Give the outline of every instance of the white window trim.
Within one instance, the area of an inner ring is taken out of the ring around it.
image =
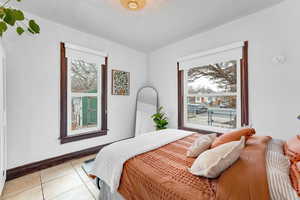
[[[183,62],[188,60],[192,60],[201,57],[203,57],[215,54],[218,54],[224,52],[229,51],[233,49],[242,48],[244,46],[244,42],[240,41],[238,42],[237,42],[227,45],[213,49],[212,49],[205,51],[200,52],[187,56],[182,57],[178,59],[178,62]]]
[[[84,47],[77,45],[65,42],[64,45],[65,43],[65,48],[67,49],[71,49],[76,51],[83,52],[90,54],[94,54],[95,55],[104,57],[108,57],[108,54],[104,52],[98,51]]]
[[[85,133],[101,130],[101,125],[102,127],[101,120],[101,95],[102,91],[100,91],[101,89],[101,75],[102,67],[101,67],[103,63],[99,63],[95,65],[98,67],[98,70],[97,93],[73,93],[71,90],[71,64],[72,60],[68,58],[68,62],[67,67],[68,68],[67,75],[68,84],[67,95],[67,113],[68,111],[67,118],[67,134],[68,136],[72,136]],[[97,100],[97,127],[89,128],[85,128],[78,130],[72,130],[72,97],[98,97]]]

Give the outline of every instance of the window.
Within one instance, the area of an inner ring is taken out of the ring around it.
[[[103,53],[74,45],[61,43],[61,133],[60,135],[61,143],[65,143],[99,136],[107,134],[107,118],[106,114],[107,104],[107,57]]]
[[[233,129],[248,125],[248,101],[247,48],[248,42],[243,43],[237,43],[206,52],[180,59],[178,63],[178,111],[178,124],[179,128],[189,130],[200,130],[210,132],[217,132],[221,133]]]

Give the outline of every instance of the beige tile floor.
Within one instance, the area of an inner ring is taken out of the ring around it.
[[[84,161],[95,157],[97,155],[93,155],[74,160],[31,174],[9,181],[5,185],[4,189],[0,198],[0,200],[95,200],[99,196],[99,191],[90,178],[86,174],[81,167],[81,166]]]

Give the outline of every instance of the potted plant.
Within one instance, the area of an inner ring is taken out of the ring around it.
[[[162,130],[167,128],[168,122],[168,118],[167,118],[165,113],[161,110],[163,110],[163,107],[159,107],[158,112],[155,114],[151,116],[155,124],[156,128],[156,130]]]
[[[299,114],[297,118],[300,120],[300,116]]]
[[[21,35],[25,32],[27,32],[34,35],[40,33],[40,28],[38,24],[32,19],[28,19],[24,17],[23,11],[10,7],[9,4],[12,0],[7,0],[1,5],[0,6],[0,36],[1,36],[7,31],[8,27],[15,27],[16,32],[20,35]],[[21,2],[21,0],[20,0],[16,0],[14,1]]]

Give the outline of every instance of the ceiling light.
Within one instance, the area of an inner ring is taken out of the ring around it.
[[[124,5],[122,6],[130,10],[135,11],[142,9],[145,5],[146,4],[146,0],[120,0],[122,5]]]

